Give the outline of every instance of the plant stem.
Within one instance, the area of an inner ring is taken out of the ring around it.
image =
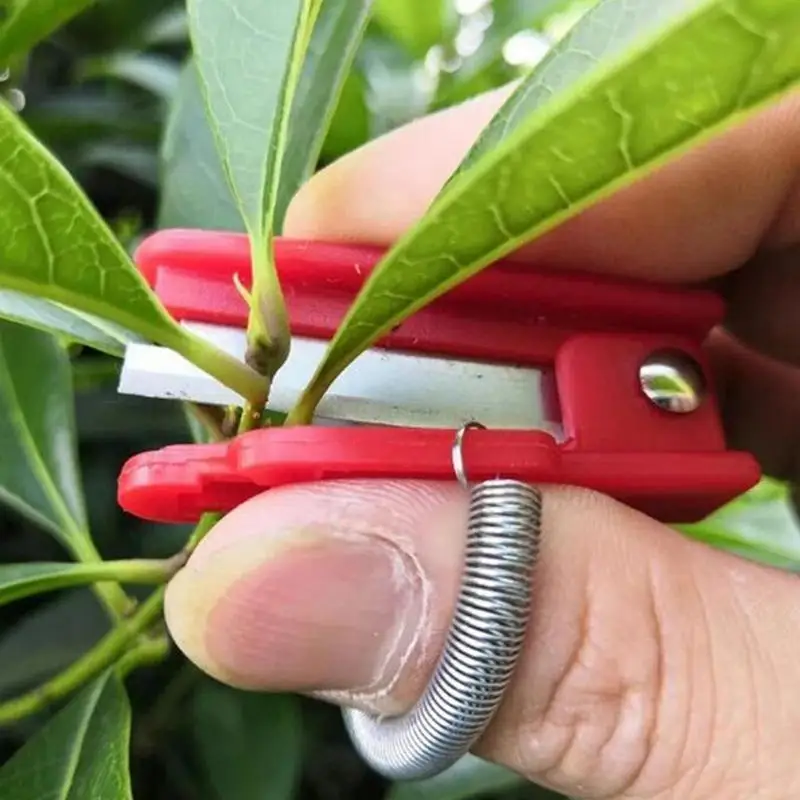
[[[107,609],[112,620],[117,623],[125,619],[133,610],[136,606],[136,601],[128,595],[118,583],[114,582],[94,583],[92,589]],[[102,558],[90,537],[75,537],[74,541],[70,544],[70,548],[75,558],[83,564],[94,565],[100,565],[104,563]]]
[[[147,585],[166,583],[185,561],[176,557],[168,560],[128,560],[97,562],[82,562],[78,564],[63,564],[72,567],[68,572],[51,576],[42,576],[39,580],[27,581],[5,586],[0,599],[0,606],[34,595],[64,589],[69,587],[91,585],[111,579],[117,579],[124,583]],[[128,598],[129,603],[133,604],[133,598]],[[104,584],[109,587],[117,584]]]
[[[284,297],[274,261],[274,246],[272,234],[267,233],[258,236],[250,235],[250,242],[253,280],[247,329],[247,351],[245,361],[257,372],[271,381],[288,357],[291,344],[290,326]]]
[[[169,346],[192,363],[256,406],[264,406],[267,398],[267,388],[263,377],[259,375],[247,365],[198,336],[182,329],[182,334]]]
[[[321,392],[318,396],[304,393],[295,405],[288,413],[285,420],[284,425],[289,426],[311,424],[316,407],[321,397]]]
[[[263,406],[257,407],[247,403],[244,407],[239,421],[238,434],[245,433],[258,427],[264,411]]]
[[[153,638],[146,638],[124,654],[117,663],[116,669],[119,676],[123,679],[132,671],[142,666],[163,661],[169,653],[170,641],[166,634]]]
[[[163,603],[165,587],[161,586],[150,595],[130,618],[120,623],[87,653],[54,678],[27,693],[0,705],[0,725],[8,724],[35,713],[70,693],[118,661],[125,651],[130,642],[150,626],[160,614]]]
[[[197,546],[220,519],[221,515],[217,513],[206,513],[201,518],[187,541],[183,551],[186,558],[192,553]]]

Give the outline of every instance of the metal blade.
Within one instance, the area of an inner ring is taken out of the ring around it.
[[[338,376],[317,408],[317,418],[331,421],[424,427],[455,427],[475,419],[490,428],[544,429],[560,438],[560,425],[546,418],[543,400],[542,371],[533,369],[471,361],[446,359],[395,351],[372,349],[362,354]],[[171,350],[151,345],[132,344],[127,348],[118,389],[120,393],[157,398],[169,398],[214,405],[242,405],[239,396]],[[326,351],[327,341],[294,337],[289,358],[277,375],[271,391],[269,407],[277,412],[289,412],[312,376]],[[246,347],[246,335],[243,329],[184,322],[185,327],[242,361]]]

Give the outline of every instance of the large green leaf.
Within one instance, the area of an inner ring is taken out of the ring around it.
[[[194,56],[215,140],[247,230],[260,244],[271,225],[277,193],[277,179],[288,128],[288,112],[299,75],[299,65],[305,51],[311,0],[286,0],[280,3],[267,3],[256,0],[232,3],[227,0],[187,0]]]
[[[800,526],[791,502],[790,489],[787,485],[765,478],[756,487],[722,508],[700,523],[677,526],[684,534],[710,545],[758,562],[789,571],[800,572]]]
[[[5,102],[0,103],[0,287],[39,296],[115,323],[147,339],[171,347],[245,397],[256,402],[263,396],[264,388],[257,375],[235,359],[186,331],[172,320],[131,261],[126,252],[68,172],[31,133]]]
[[[0,286],[44,297],[115,322],[150,339],[168,343],[176,340],[177,329],[100,216],[68,173],[32,135],[24,124],[5,102],[0,104]]]
[[[297,698],[286,695],[257,694],[233,689],[205,679],[193,698],[193,731],[200,762],[211,790],[211,796],[220,800],[261,800],[268,796],[270,800],[289,800],[294,797],[301,771],[302,747],[301,713]]]
[[[70,19],[92,4],[95,0],[4,0],[0,5],[0,63],[8,62],[12,57],[20,55],[48,36]]]
[[[286,359],[290,348],[287,312],[273,261],[272,240],[289,198],[306,173],[309,157],[315,160],[363,25],[367,4],[362,0],[324,4],[317,0],[289,0],[271,4],[250,0],[233,4],[226,0],[187,0],[193,49],[202,91],[217,148],[252,245],[252,298],[248,332],[247,361],[264,374],[273,374]],[[304,138],[310,150],[292,161],[297,176],[281,181],[284,158],[291,135]],[[312,64],[305,76],[305,87],[314,89],[302,102],[313,106],[292,111],[304,64]],[[314,30],[322,36],[312,43]],[[313,53],[312,62],[306,61],[306,55]],[[280,194],[281,182],[288,188]]]
[[[272,241],[281,165],[288,135],[290,110],[313,23],[320,6],[318,0],[288,0],[271,4],[254,0],[232,3],[227,0],[187,0],[194,56],[203,95],[217,148],[252,245],[252,298],[249,318],[247,362],[264,375],[273,375],[289,355],[290,339],[288,317],[274,262]]]
[[[330,122],[340,97],[368,15],[371,0],[346,0],[336,3],[324,3],[312,33],[289,120],[289,134],[282,164],[274,214],[274,230],[280,229],[287,206],[299,187],[313,172]],[[206,115],[195,66],[190,62],[184,69],[172,106],[162,147],[163,176],[159,226],[243,230],[244,226],[225,174]],[[257,169],[262,154],[254,152],[253,169]]]
[[[120,562],[106,561],[86,564],[78,563],[39,562],[16,564],[0,564],[0,606],[33,595],[65,588],[83,585],[100,581],[117,580],[127,582],[132,578],[134,583],[161,583],[166,577],[165,573],[154,565],[158,562],[138,561]]]
[[[281,229],[286,208],[299,187],[313,172],[329,127],[341,95],[368,19],[373,0],[338,0],[338,2],[323,2],[312,32],[290,113],[288,138],[280,172],[280,179],[274,214],[274,227],[277,232]]]
[[[190,60],[183,69],[170,111],[161,148],[162,180],[158,223],[160,228],[198,228],[243,231],[244,226],[221,163],[207,118],[194,62]]]
[[[76,555],[84,552],[90,542],[75,443],[74,411],[70,363],[65,351],[50,334],[6,321],[0,321],[0,440],[3,444],[3,456],[0,460],[0,499],[48,530]]]
[[[586,13],[567,37],[517,89],[419,223],[394,246],[368,280],[339,329],[291,420],[307,420],[325,390],[354,358],[407,316],[501,257],[726,126],[738,121],[798,83],[800,72],[800,2],[786,0],[605,0]]]
[[[47,599],[34,610],[13,623],[0,637],[0,697],[5,699],[31,689],[49,679],[67,667],[97,643],[110,629],[111,622],[95,595],[88,589],[67,590],[52,600]]]
[[[131,713],[128,698],[119,680],[111,673],[106,673],[86,687],[61,710],[0,769],[0,797],[6,800],[87,800],[94,798],[105,800],[132,800],[129,770],[129,756]]]
[[[123,357],[126,344],[137,341],[143,341],[140,337],[114,324],[86,314],[81,313],[44,299],[9,290],[0,290],[0,317],[61,336],[71,341],[88,346],[116,357]]]

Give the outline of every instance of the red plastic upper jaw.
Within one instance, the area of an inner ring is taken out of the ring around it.
[[[722,319],[724,309],[719,297],[709,292],[651,285],[581,273],[526,269],[509,258],[470,278],[410,317],[378,343],[380,347],[524,365],[552,364],[559,347],[576,332],[647,332],[683,335],[699,341]],[[202,231],[167,230],[154,234],[140,245],[134,257],[141,271],[175,319],[246,328],[248,307],[234,284],[234,276],[248,289],[251,283],[251,264],[248,240],[243,234]],[[294,335],[328,340],[334,335],[348,308],[385,251],[374,247],[280,239],[275,242],[276,262]]]

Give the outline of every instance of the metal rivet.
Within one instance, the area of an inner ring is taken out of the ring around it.
[[[696,410],[701,404],[706,391],[706,379],[701,367],[694,358],[679,350],[660,350],[651,354],[640,367],[639,374],[640,385],[646,397],[659,408],[672,413],[689,413]]]

